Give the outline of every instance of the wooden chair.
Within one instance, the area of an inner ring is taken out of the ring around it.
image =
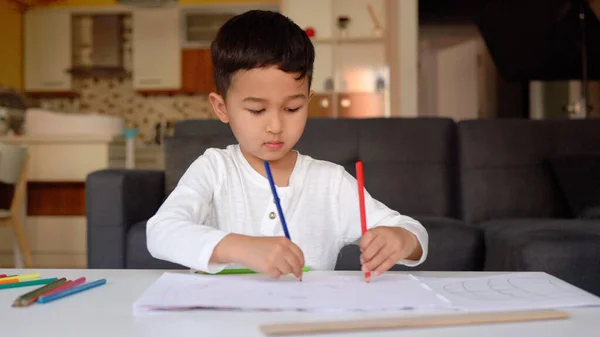
[[[14,193],[10,205],[10,209],[0,209],[0,227],[11,227],[13,231],[26,268],[32,268],[32,255],[22,219],[25,216],[24,209],[27,180],[29,158],[27,148],[21,146],[4,144],[0,144],[0,182],[14,185]]]

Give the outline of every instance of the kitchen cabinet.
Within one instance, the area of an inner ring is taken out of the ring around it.
[[[66,71],[71,67],[72,59],[72,43],[71,15],[68,11],[49,9],[29,9],[24,16],[24,70],[25,76],[24,83],[25,91],[29,93],[59,93],[72,91],[72,76]]]
[[[308,117],[318,117],[323,118],[328,117],[332,117],[333,113],[333,94],[319,93],[315,92],[309,102],[308,109]]]
[[[133,85],[135,90],[142,92],[165,91],[179,91],[182,86],[182,61],[180,35],[179,8],[146,8],[132,10],[132,49]]]
[[[214,84],[213,70],[210,49],[185,49],[181,51],[182,63],[182,91],[188,94],[216,92],[216,88]]]

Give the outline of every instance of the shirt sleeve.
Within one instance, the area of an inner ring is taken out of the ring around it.
[[[426,260],[428,252],[428,233],[421,223],[411,217],[403,215],[396,211],[389,208],[385,205],[372,197],[365,188],[364,193],[367,227],[369,229],[379,226],[389,226],[402,227],[414,234],[422,248],[422,254],[420,259],[416,261],[403,259],[396,263],[412,267],[421,264]],[[341,180],[338,191],[339,215],[344,244],[357,243],[360,239],[362,235],[360,216],[360,211],[357,180],[341,167]]]
[[[155,215],[148,220],[146,229],[148,250],[153,257],[179,264],[208,273],[216,273],[224,269],[227,265],[208,263],[215,247],[228,233],[216,228],[214,223],[210,223],[211,205],[214,191],[220,184],[219,178],[217,174],[218,156],[209,149],[204,154],[194,161],[186,171],[174,189],[161,206]]]

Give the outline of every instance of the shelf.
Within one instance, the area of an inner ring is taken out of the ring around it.
[[[349,37],[347,38],[311,38],[312,43],[326,43],[330,44],[334,43],[341,44],[353,44],[376,43],[385,43],[384,37]]]
[[[73,99],[81,97],[79,93],[74,91],[25,91],[25,95],[29,98],[35,99],[52,98],[59,98]]]
[[[98,66],[90,67],[85,67],[74,67],[66,71],[72,75],[76,77],[131,77],[132,74],[122,67],[102,67]]]

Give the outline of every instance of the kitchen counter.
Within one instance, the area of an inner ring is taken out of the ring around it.
[[[34,143],[105,143],[109,143],[118,138],[110,135],[10,135],[6,136],[0,136],[0,142],[11,143],[29,144]]]

